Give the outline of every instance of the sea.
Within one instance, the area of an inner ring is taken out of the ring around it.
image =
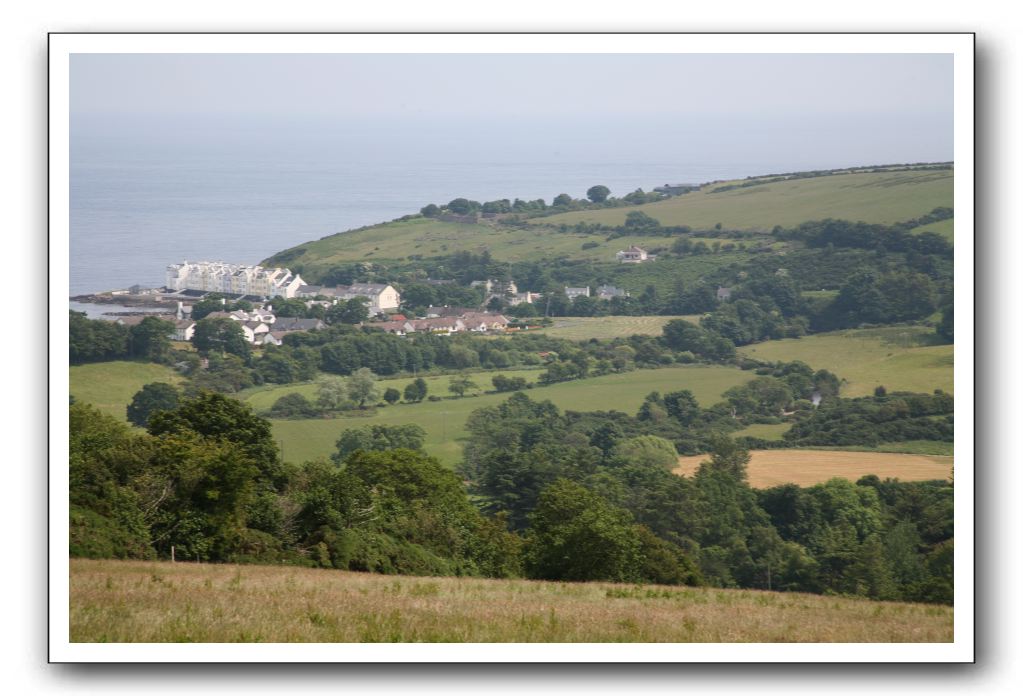
[[[771,165],[744,162],[704,163],[669,161],[503,161],[498,157],[453,157],[440,154],[434,159],[345,160],[326,153],[320,158],[305,151],[292,157],[278,152],[271,158],[240,152],[179,152],[164,148],[149,152],[108,152],[94,148],[81,155],[72,151],[70,178],[70,292],[75,295],[132,287],[161,287],[164,283],[166,265],[182,261],[214,260],[253,265],[277,252],[306,241],[415,213],[428,203],[442,204],[460,196],[481,201],[504,198],[545,199],[548,203],[561,192],[581,198],[591,185],[604,184],[616,195],[666,184],[704,182],[772,172]]]

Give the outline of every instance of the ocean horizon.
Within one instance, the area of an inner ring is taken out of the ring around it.
[[[469,164],[437,163],[413,164],[360,163],[314,164],[291,162],[268,164],[168,160],[164,161],[75,163],[71,171],[71,248],[70,291],[74,295],[117,289],[137,284],[149,287],[163,286],[165,265],[186,260],[218,260],[251,265],[296,244],[413,214],[429,203],[442,204],[460,196],[482,201],[504,198],[551,199],[564,192],[580,199],[591,185],[605,184],[617,195],[670,183],[694,183],[761,173],[748,166],[683,166],[661,163],[491,163]]]

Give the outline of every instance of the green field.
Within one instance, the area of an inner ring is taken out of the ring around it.
[[[741,354],[767,361],[803,361],[815,369],[828,369],[844,380],[841,391],[841,396],[852,397],[872,394],[875,387],[882,385],[889,391],[909,391],[929,393],[938,388],[953,394],[954,347],[950,345],[930,345],[934,331],[927,326],[848,330],[814,335],[796,339],[783,339],[745,346],[738,350]]]
[[[834,218],[877,223],[892,223],[912,219],[939,207],[952,207],[954,173],[950,170],[845,174],[787,181],[736,189],[719,193],[709,192],[723,183],[709,185],[696,192],[641,206],[565,213],[533,220],[538,224],[573,224],[584,221],[616,226],[624,224],[627,212],[641,210],[665,225],[688,225],[695,229],[708,229],[720,222],[725,228],[770,230],[774,225],[793,226],[808,220]]]
[[[750,437],[759,438],[765,440],[782,440],[782,434],[792,427],[792,423],[779,423],[777,424],[753,424],[731,434],[732,437]]]
[[[566,317],[553,319],[553,326],[529,331],[531,333],[542,332],[550,336],[569,340],[610,339],[638,335],[661,335],[664,325],[671,320],[678,319],[698,323],[700,315],[686,315],[684,316],[617,316],[595,317]]]
[[[253,407],[258,412],[268,411],[276,400],[288,393],[300,393],[312,401],[317,399],[317,386],[314,381],[282,385],[267,385],[240,392],[235,396]],[[521,377],[530,382],[535,382],[542,369],[532,369],[498,370],[474,373],[464,373],[478,385],[478,389],[470,390],[467,394],[479,393],[493,389],[492,378],[498,374]],[[428,387],[428,395],[450,396],[448,389],[452,375],[437,375],[424,377]],[[388,388],[395,388],[402,392],[406,386],[414,380],[411,376],[394,379],[385,379],[378,382],[380,394]]]
[[[298,462],[327,456],[334,450],[336,441],[342,429],[368,424],[398,425],[415,422],[427,431],[425,450],[450,466],[460,459],[462,443],[458,440],[466,436],[465,421],[473,410],[503,402],[509,395],[494,394],[414,404],[401,404],[377,409],[375,413],[366,417],[353,416],[331,419],[273,420],[273,431],[287,461]],[[584,411],[613,409],[633,413],[639,408],[644,397],[652,391],[664,392],[689,388],[704,407],[717,402],[723,392],[752,378],[752,373],[726,367],[687,366],[627,372],[539,387],[528,391],[530,397],[537,400],[550,400],[562,409]],[[296,388],[287,386],[249,397],[262,404],[271,403],[280,395]],[[489,379],[482,373],[475,381],[489,386]],[[381,380],[380,387],[386,387],[389,383]]]
[[[70,391],[77,401],[91,404],[100,410],[121,420],[126,420],[126,408],[131,399],[145,384],[156,382],[176,384],[182,381],[180,374],[168,367],[151,363],[141,363],[125,361],[111,361],[70,367]]]
[[[302,642],[558,642],[948,642],[953,640],[953,607],[791,593],[670,586],[396,576],[291,567],[72,559],[70,563],[69,629],[71,642],[197,642],[201,643]]]
[[[913,233],[932,232],[937,233],[944,237],[950,242],[954,242],[954,219],[948,219],[921,226],[913,229]]]
[[[583,221],[621,226],[629,211],[642,210],[667,225],[688,225],[696,229],[708,229],[720,222],[725,228],[768,231],[776,225],[792,226],[808,220],[830,217],[886,223],[908,220],[926,213],[939,206],[952,206],[953,172],[945,170],[847,174],[779,182],[713,194],[708,192],[720,184],[707,185],[700,191],[641,206],[573,212],[531,219],[532,226],[513,228],[486,221],[471,225],[423,218],[391,222],[333,235],[291,248],[264,263],[297,264],[311,277],[343,262],[402,261],[415,257],[443,256],[459,251],[488,252],[501,261],[543,260],[553,258],[585,259],[613,264],[615,252],[634,243],[651,251],[670,246],[671,240],[662,236],[630,235],[608,241],[604,235],[556,231],[555,226]],[[769,237],[739,241],[750,246],[769,245],[782,248]],[[731,260],[748,252],[719,255]],[[587,243],[597,243],[594,248],[582,249]]]

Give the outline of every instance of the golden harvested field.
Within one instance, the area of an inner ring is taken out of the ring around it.
[[[570,340],[609,339],[638,335],[661,335],[665,324],[677,318],[697,324],[702,315],[666,316],[616,316],[594,317],[570,317],[556,318],[550,327],[530,330],[530,333],[541,332],[554,337]]]
[[[855,481],[865,475],[874,474],[882,478],[898,478],[903,481],[946,479],[952,474],[953,456],[942,456],[895,453],[792,449],[754,450],[748,469],[748,480],[753,488],[765,488],[790,483],[802,486],[811,486],[837,477]],[[702,461],[709,459],[708,455],[680,457],[675,473],[688,476],[694,474]]]
[[[805,594],[660,586],[392,576],[287,567],[217,565],[72,559],[70,567],[70,641],[81,642],[951,642],[954,612],[951,607],[828,597]]]

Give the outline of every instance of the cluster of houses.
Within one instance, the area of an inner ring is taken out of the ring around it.
[[[272,312],[272,306],[250,310],[216,311],[208,314],[206,318],[227,318],[238,322],[244,334],[246,341],[256,346],[269,345],[282,345],[284,335],[295,332],[316,330],[325,328],[326,324],[318,319],[276,317]],[[137,325],[146,317],[151,316],[172,323],[175,329],[169,338],[176,341],[190,341],[194,336],[196,321],[190,318],[191,308],[178,301],[177,314],[152,314],[118,317],[113,321],[122,325],[129,326]]]
[[[389,333],[402,336],[412,333],[433,333],[445,335],[466,331],[483,333],[507,330],[509,323],[508,317],[499,314],[479,311],[467,308],[449,307],[428,307],[423,319],[408,319],[398,314],[389,321],[368,324],[368,326],[381,329]]]

